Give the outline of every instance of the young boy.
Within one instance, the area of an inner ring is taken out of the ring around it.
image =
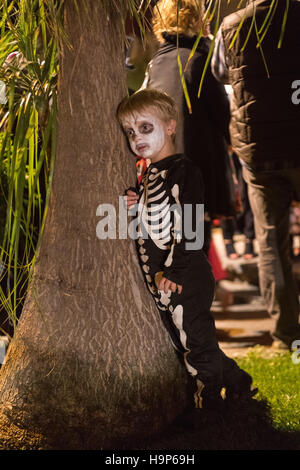
[[[156,90],[144,89],[122,100],[118,108],[117,115],[133,152],[151,162],[140,183],[138,193],[131,189],[127,190],[127,209],[137,207],[138,227],[137,252],[146,283],[156,303],[163,323],[166,328],[177,351],[181,352],[188,371],[195,380],[195,390],[194,399],[196,408],[221,408],[223,401],[220,394],[222,387],[226,387],[226,398],[249,398],[255,393],[251,390],[252,379],[220,350],[217,342],[214,321],[210,311],[214,295],[215,283],[209,263],[201,248],[202,244],[199,239],[199,230],[203,221],[200,216],[203,202],[203,186],[200,170],[180,154],[174,154],[174,145],[177,117],[177,108],[172,98]]]

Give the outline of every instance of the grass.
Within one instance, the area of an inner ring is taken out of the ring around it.
[[[275,354],[270,357],[263,348],[249,353],[245,358],[241,358],[238,362],[240,366],[246,370],[252,375],[254,382],[259,388],[258,400],[267,400],[271,408],[271,412],[274,428],[284,431],[296,432],[300,432],[300,364],[294,363],[292,354],[288,352]]]

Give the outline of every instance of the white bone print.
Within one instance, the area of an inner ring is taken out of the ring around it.
[[[186,333],[183,328],[183,306],[181,305],[177,305],[175,309],[173,310],[172,314],[172,318],[175,325],[179,331],[180,339],[182,345],[186,351],[184,354],[184,359],[186,367],[188,371],[191,375],[195,377],[198,373],[198,371],[192,366],[189,363],[187,359],[188,354],[190,351],[187,347],[187,337]]]
[[[141,196],[138,209],[140,220],[139,235],[142,236],[142,227],[150,237],[158,248],[162,250],[166,250],[170,248],[171,234],[170,207],[170,202],[165,190],[161,190],[163,183],[162,179],[165,179],[167,173],[166,170],[159,172],[156,168],[152,168],[144,184],[144,190]]]

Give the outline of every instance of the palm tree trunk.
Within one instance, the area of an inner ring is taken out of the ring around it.
[[[239,6],[240,2],[241,4],[240,0],[231,0],[229,4],[227,3],[229,2],[222,2],[221,0],[221,10],[220,8],[221,17],[223,17],[232,13],[238,9],[238,7],[240,8],[244,8],[245,6],[245,2],[241,2],[243,3]]]
[[[135,160],[128,152],[115,116],[117,104],[125,93],[124,60],[119,16],[110,11],[104,12],[102,2],[88,1],[94,7],[89,20],[83,11],[78,14],[73,0],[66,0],[66,29],[73,48],[63,47],[58,101],[59,107],[57,156],[49,212],[32,283],[15,336],[11,343],[6,360],[0,375],[0,440],[3,448],[49,448],[90,449],[113,448],[118,441],[132,445],[137,436],[143,437],[164,427],[186,405],[185,372],[177,360],[150,296],[146,290],[137,262],[133,240],[100,240],[96,235],[97,216],[96,209],[101,203],[111,203],[118,209],[118,197],[135,179]]]

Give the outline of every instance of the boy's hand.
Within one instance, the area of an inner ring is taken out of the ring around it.
[[[167,294],[170,289],[172,292],[176,292],[176,290],[178,290],[178,294],[181,294],[182,290],[182,286],[171,281],[164,277],[162,277],[160,281],[158,286],[158,290],[162,290]]]
[[[137,193],[129,189],[129,190],[126,191],[126,205],[127,209],[129,209],[138,202],[139,196]]]

